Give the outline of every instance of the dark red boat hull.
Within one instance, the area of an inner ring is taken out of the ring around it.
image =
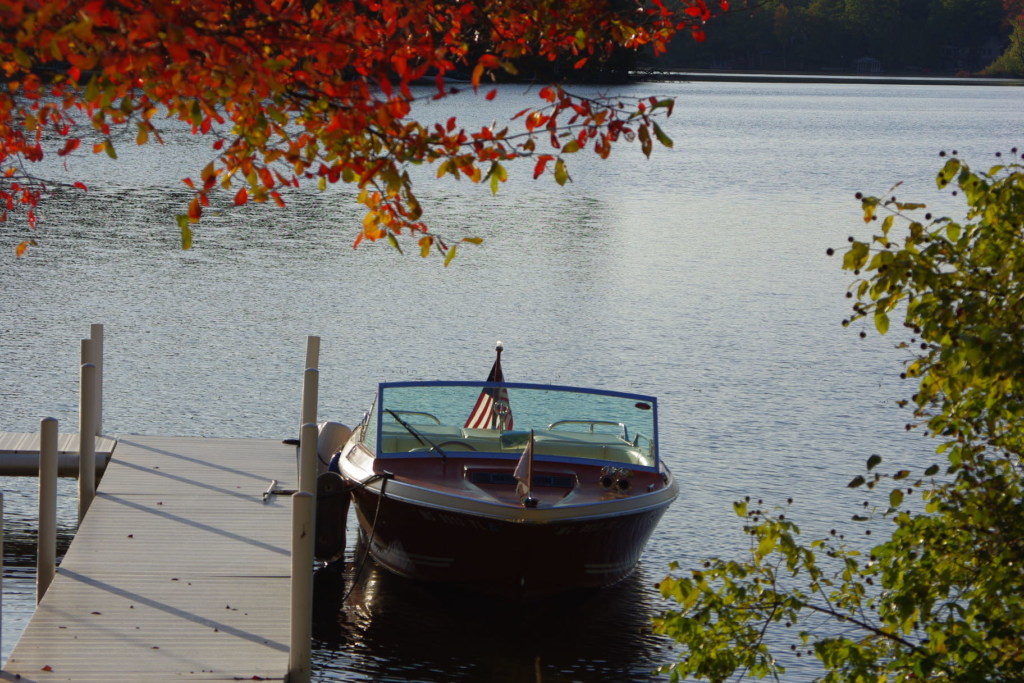
[[[515,522],[479,516],[452,509],[429,508],[385,495],[377,513],[379,491],[363,488],[353,494],[359,525],[364,536],[370,539],[370,551],[375,560],[390,571],[414,580],[458,583],[473,590],[515,598],[530,598],[581,588],[600,588],[616,583],[632,573],[647,542],[670,501],[644,509],[607,515],[537,523]]]

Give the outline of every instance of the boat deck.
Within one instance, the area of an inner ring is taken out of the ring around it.
[[[93,503],[53,581],[9,659],[0,678],[28,683],[35,681],[100,681],[283,680],[288,667],[291,506],[288,497],[261,498],[273,478],[286,488],[296,488],[295,448],[274,440],[148,437],[133,436],[118,441]]]

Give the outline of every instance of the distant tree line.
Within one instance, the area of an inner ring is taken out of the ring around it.
[[[752,10],[731,12],[708,21],[706,42],[701,43],[684,40],[673,41],[668,53],[651,64],[661,67],[803,71],[885,72],[890,73],[978,73],[1018,46],[1021,31],[1021,0],[776,0]],[[1014,59],[1002,59],[1011,68],[999,70],[1009,76],[1014,70]]]

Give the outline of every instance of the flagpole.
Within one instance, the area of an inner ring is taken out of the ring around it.
[[[526,496],[522,501],[525,507],[532,508],[537,506],[538,500],[532,496],[532,478],[534,446],[534,430],[531,428],[528,447]]]

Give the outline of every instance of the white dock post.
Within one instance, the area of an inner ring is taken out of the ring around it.
[[[92,343],[92,358],[86,362],[92,362],[96,367],[96,373],[95,422],[95,434],[99,436],[102,432],[103,380],[104,352],[103,348],[104,340],[103,324],[92,324],[90,328],[90,336]]]
[[[79,458],[78,495],[79,524],[81,524],[92,500],[95,492],[95,379],[96,367],[91,363],[85,363],[81,367],[79,434]]]
[[[313,367],[308,367],[304,372],[301,408],[300,413],[300,439],[302,426],[308,423],[316,424],[318,409],[318,389],[319,371]]]
[[[305,367],[308,368],[319,368],[320,338],[319,336],[307,336],[306,358]]]
[[[300,434],[299,461],[299,491],[305,492],[315,496],[317,472],[317,460],[318,428],[315,423],[307,423],[302,426]]]
[[[39,526],[37,542],[37,568],[36,594],[37,604],[42,599],[55,575],[56,559],[57,475],[58,422],[55,418],[50,417],[40,420],[40,452],[38,484],[39,488]]]
[[[292,495],[292,529],[290,638],[288,683],[309,683],[311,675],[312,607],[313,589],[312,578],[313,556],[313,495],[301,491]]]

